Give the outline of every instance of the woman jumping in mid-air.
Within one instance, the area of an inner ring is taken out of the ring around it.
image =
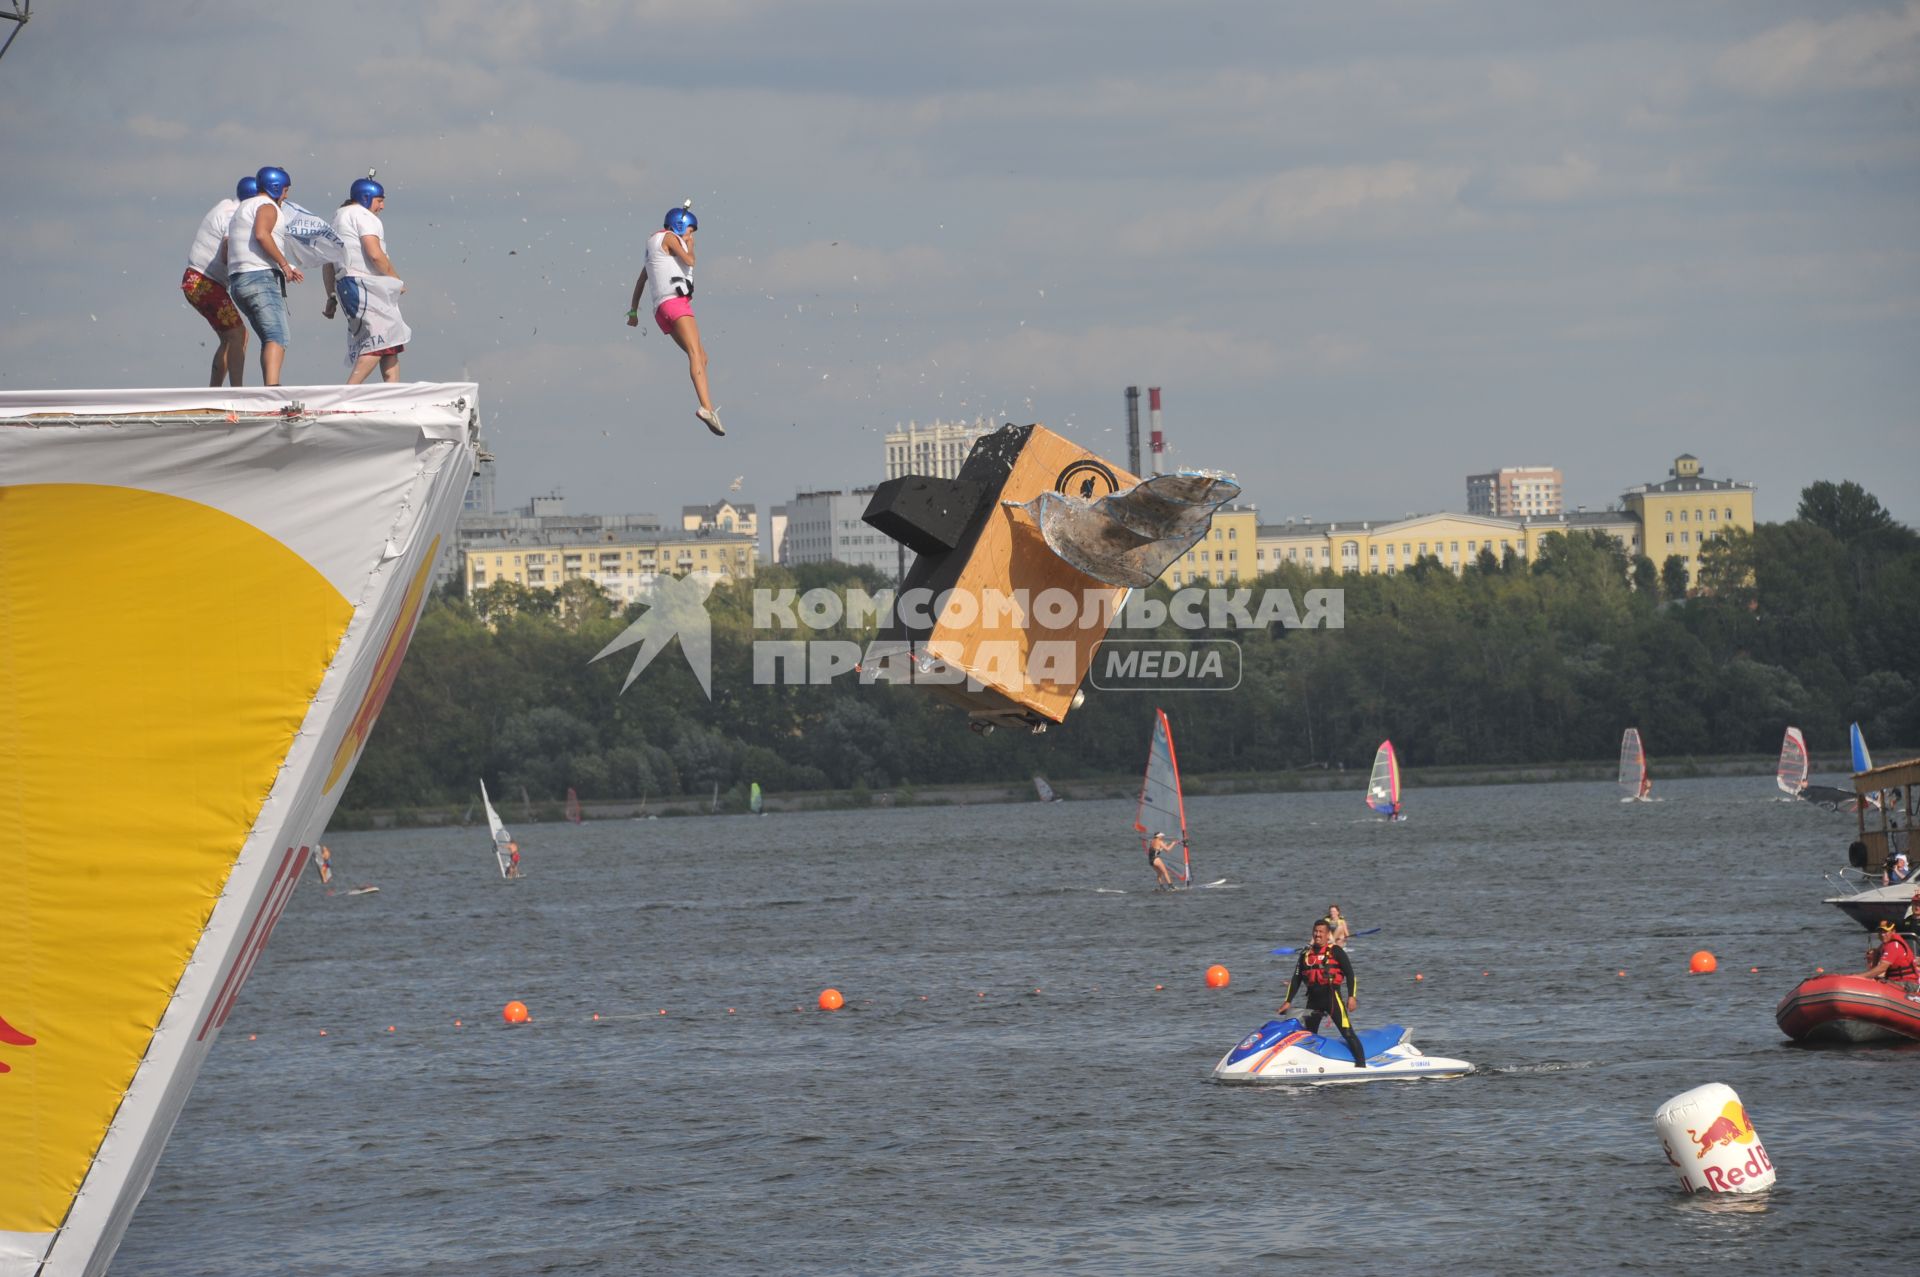
[[[710,399],[706,373],[706,357],[690,302],[694,289],[692,274],[695,259],[694,238],[698,223],[689,206],[671,209],[664,220],[664,228],[648,237],[645,266],[636,283],[626,321],[628,326],[638,326],[641,295],[650,281],[656,325],[676,342],[689,357],[689,370],[700,404],[696,414],[714,435],[723,436],[725,431]]]

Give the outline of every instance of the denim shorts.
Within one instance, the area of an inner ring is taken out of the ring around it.
[[[261,342],[288,346],[286,308],[279,273],[273,270],[240,272],[229,277],[227,288],[234,304],[248,321]]]

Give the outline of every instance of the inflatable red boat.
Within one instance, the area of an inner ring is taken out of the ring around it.
[[[1909,987],[1855,975],[1824,974],[1804,980],[1778,1004],[1775,1017],[1781,1030],[1797,1042],[1867,1042],[1906,1039],[1920,1040],[1920,993],[1909,992]]]

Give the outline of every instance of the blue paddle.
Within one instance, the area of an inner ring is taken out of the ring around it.
[[[1284,956],[1291,956],[1298,953],[1299,948],[1283,946],[1268,951],[1273,955]],[[1378,933],[1383,929],[1380,927],[1375,927],[1356,932],[1350,933],[1349,939]]]

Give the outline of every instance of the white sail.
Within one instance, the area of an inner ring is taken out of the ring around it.
[[[0,938],[0,1277],[71,1277],[105,1272],[208,1055],[241,996],[348,783],[403,658],[476,465],[476,388],[470,384],[385,384],[345,387],[0,392],[0,666],[0,738],[11,840],[0,869],[9,918]]]
[[[1035,776],[1033,781],[1038,799],[1042,802],[1054,802],[1059,800],[1058,796],[1049,784],[1043,777]]]
[[[1376,752],[1365,797],[1366,805],[1375,812],[1394,818],[1400,816],[1401,782],[1397,758],[1392,742],[1388,740],[1381,743]]]
[[[1630,727],[1624,730],[1621,742],[1617,783],[1627,798],[1640,798],[1646,796],[1650,790],[1644,751],[1639,733],[1636,728]]]
[[[1804,737],[1798,727],[1788,726],[1785,731],[1776,771],[1777,786],[1785,793],[1796,796],[1808,786],[1809,764]]]
[[[1163,710],[1156,709],[1155,726],[1138,801],[1134,829],[1141,836],[1143,847],[1150,845],[1158,833],[1171,838],[1177,829],[1180,858],[1178,865],[1171,863],[1171,855],[1166,857],[1170,871],[1175,872],[1183,885],[1191,880],[1190,848],[1180,775],[1169,722]]]
[[[511,866],[511,847],[513,839],[490,800],[483,779],[479,786],[490,830],[492,845],[502,878],[508,877]]]

